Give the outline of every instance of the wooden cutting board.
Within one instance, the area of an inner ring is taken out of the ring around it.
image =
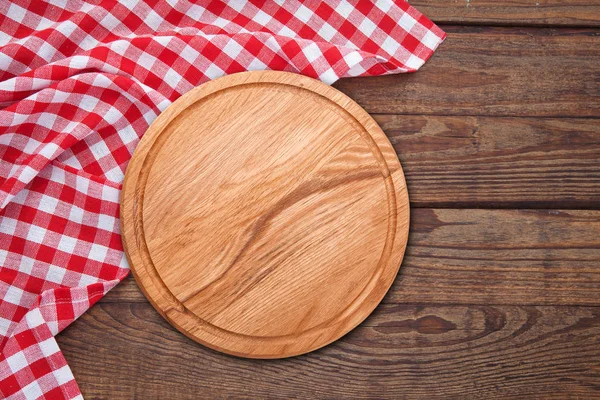
[[[133,275],[151,303],[172,325],[191,338],[216,350],[239,356],[257,358],[281,358],[306,353],[338,339],[363,321],[384,297],[399,269],[407,241],[409,221],[409,205],[404,177],[397,156],[382,130],[360,106],[338,90],[310,78],[289,73],[267,71],[235,74],[206,83],[180,98],[159,116],[144,135],[128,167],[121,199],[122,236]]]

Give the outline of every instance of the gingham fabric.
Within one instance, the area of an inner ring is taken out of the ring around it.
[[[142,134],[162,110],[184,93],[207,80],[240,71],[271,69],[297,72],[331,83],[342,77],[376,75],[417,71],[446,36],[438,27],[405,2],[363,1],[351,4],[340,0],[324,2],[214,2],[205,7],[185,2],[147,0],[134,2],[61,0],[51,2],[26,0],[0,3],[0,395],[16,399],[45,399],[81,398],[80,391],[54,337],[129,273],[119,234],[119,193],[126,166]]]

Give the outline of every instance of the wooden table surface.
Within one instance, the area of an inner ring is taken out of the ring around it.
[[[390,292],[371,317],[341,340],[310,354],[284,360],[247,360],[221,354],[197,345],[167,324],[144,298],[131,276],[57,337],[86,399],[223,398],[567,398],[600,399],[600,3],[595,0],[416,0],[411,3],[443,27],[449,36],[429,62],[416,74],[340,80],[336,85],[373,115],[390,138],[405,169],[412,206],[409,246],[401,271]]]

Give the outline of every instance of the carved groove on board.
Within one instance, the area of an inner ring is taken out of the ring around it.
[[[362,139],[366,141],[380,167],[385,184],[388,200],[388,229],[386,242],[380,259],[377,273],[373,275],[361,293],[339,314],[326,321],[307,330],[291,335],[270,336],[268,340],[276,342],[280,339],[289,339],[305,333],[310,334],[314,333],[318,335],[318,331],[340,324],[349,317],[354,309],[374,288],[381,275],[381,271],[384,265],[388,263],[390,258],[396,231],[397,213],[395,190],[389,169],[381,151],[371,136],[359,122],[344,109],[332,105],[330,100],[324,98],[324,105],[336,113],[343,112],[344,119],[357,127]],[[136,235],[139,252],[142,256],[145,269],[148,274],[174,310],[193,318],[196,322],[217,331],[241,337],[255,337],[252,335],[246,335],[223,329],[199,317],[185,306],[185,301],[179,301],[162,280],[152,260],[146,241],[143,226],[144,195],[148,178],[152,167],[163,146],[174,132],[168,128],[172,121],[164,127],[163,132],[157,137],[143,161],[136,190],[136,206],[135,219]],[[250,85],[264,87],[265,83],[247,83],[220,90],[200,99],[189,106],[190,107],[206,101],[212,97]],[[304,89],[290,85],[278,84],[289,90],[311,96],[316,95]],[[176,118],[178,114],[174,114],[172,118]]]

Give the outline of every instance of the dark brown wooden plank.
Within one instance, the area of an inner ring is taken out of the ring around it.
[[[589,0],[452,0],[410,0],[410,4],[439,24],[453,23],[477,25],[501,25],[550,26],[600,26],[600,5],[597,1]]]
[[[444,210],[416,209],[412,214],[412,228],[406,261],[394,288],[387,298],[388,302],[421,302],[497,304],[572,304],[600,305],[600,211],[514,210]]]
[[[96,306],[57,337],[85,398],[129,399],[237,398],[470,398],[474,399],[511,398],[600,398],[600,307],[453,306],[414,304],[381,306],[366,322],[337,342],[313,353],[284,360],[256,360],[240,359],[211,351],[193,342],[172,328],[147,304],[103,304]]]
[[[600,120],[586,119],[510,118],[375,115],[375,119],[381,125],[397,151],[405,172],[412,207],[497,208],[590,208],[600,209]]]
[[[349,95],[371,113],[449,115],[538,116],[600,116],[600,35],[597,29],[584,30],[482,27],[455,27],[447,26],[448,38],[424,67],[416,73],[362,78],[341,79],[335,86]]]
[[[462,304],[549,305],[600,305],[600,211],[433,209],[413,209],[411,215],[411,229],[407,251],[399,276],[384,300],[386,304],[419,303]],[[101,301],[105,303],[147,302],[131,277],[118,286]]]

